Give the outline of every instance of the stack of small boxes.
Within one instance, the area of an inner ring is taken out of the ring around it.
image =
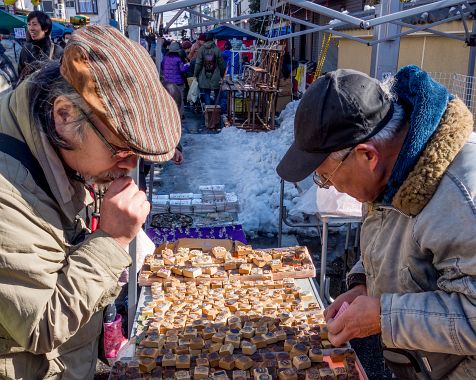
[[[176,193],[168,195],[152,195],[152,208],[154,213],[185,213],[190,214],[195,213],[234,212],[239,212],[239,204],[237,195],[234,193],[225,193],[225,185],[208,185],[199,187],[200,193]]]

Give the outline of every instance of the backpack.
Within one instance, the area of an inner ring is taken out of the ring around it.
[[[214,72],[217,66],[215,51],[211,48],[207,48],[205,52],[204,53],[203,66],[205,70],[205,72],[212,73]]]

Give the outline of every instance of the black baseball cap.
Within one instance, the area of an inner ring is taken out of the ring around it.
[[[393,102],[384,92],[379,81],[355,70],[340,69],[328,73],[320,77],[308,88],[300,102],[296,112],[294,124],[294,141],[289,149],[277,167],[277,172],[280,177],[289,182],[298,182],[304,179],[320,166],[330,153],[355,146],[367,140],[377,133],[386,125],[393,115]]]

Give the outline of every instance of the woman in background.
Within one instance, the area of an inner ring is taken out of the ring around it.
[[[27,35],[27,39],[21,51],[18,66],[19,83],[39,68],[42,61],[61,59],[63,54],[63,50],[60,46],[53,43],[50,37],[52,29],[52,22],[49,16],[43,12],[39,11],[33,11],[28,14],[27,21],[27,27],[28,31]]]
[[[174,84],[179,88],[182,100],[179,109],[182,119],[184,116],[183,97],[184,91],[184,87],[185,79],[184,74],[188,71],[189,65],[184,63],[179,55],[181,48],[179,43],[174,41],[170,45],[167,53],[164,57],[161,64],[161,71],[163,78],[164,82]]]

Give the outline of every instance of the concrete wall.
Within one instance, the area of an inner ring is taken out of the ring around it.
[[[469,55],[469,49],[464,42],[449,38],[437,36],[427,32],[419,32],[402,37],[400,43],[400,51],[398,65],[400,67],[410,64],[415,64],[421,67],[427,71],[436,72],[458,73],[466,75]],[[371,56],[371,47],[343,38],[339,38],[338,63],[338,68],[352,68],[369,74],[370,70]],[[462,23],[455,21],[434,27],[434,29],[451,33],[459,36],[463,36],[464,29]],[[349,30],[348,33],[362,38],[370,39],[372,31],[354,30]]]

